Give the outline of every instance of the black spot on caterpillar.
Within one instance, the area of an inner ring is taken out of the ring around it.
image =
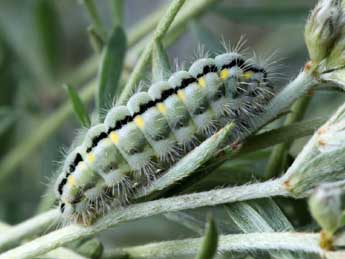
[[[147,92],[140,92],[133,95],[128,101],[127,106],[116,106],[109,110],[104,122],[89,129],[82,144],[73,150],[66,158],[63,169],[56,182],[56,195],[59,200],[59,207],[63,217],[68,220],[88,224],[109,208],[130,202],[133,195],[138,188],[146,185],[158,177],[173,163],[183,156],[198,144],[203,141],[230,122],[236,123],[232,138],[236,139],[242,132],[250,126],[251,119],[259,114],[273,96],[273,89],[269,72],[263,67],[235,52],[229,52],[212,58],[203,58],[195,61],[188,71],[179,71],[172,74],[168,81],[159,82],[152,84]]]

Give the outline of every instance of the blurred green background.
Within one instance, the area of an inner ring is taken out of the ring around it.
[[[78,1],[66,0],[53,1],[43,0],[1,0],[0,8],[0,168],[7,154],[16,147],[31,138],[33,133],[69,98],[61,84],[70,83],[80,90],[91,79],[95,77],[99,58],[90,45],[86,29],[90,23],[85,9]],[[316,1],[308,0],[225,0],[207,8],[201,17],[189,21],[183,33],[168,49],[170,61],[189,64],[194,60],[193,55],[199,44],[204,44],[213,54],[221,51],[220,44],[221,38],[236,43],[243,34],[247,37],[247,46],[253,49],[260,56],[266,57],[276,51],[275,58],[280,61],[276,83],[277,90],[299,72],[308,58],[303,38],[303,27],[310,9],[315,5]],[[13,225],[31,216],[44,207],[40,202],[63,157],[63,150],[68,148],[81,127],[74,115],[68,117],[54,133],[48,136],[42,136],[42,143],[3,178],[0,169],[0,220]],[[188,230],[160,216],[123,225],[104,234],[108,242],[127,245],[143,243],[152,240],[164,240],[195,235]],[[227,163],[220,169],[199,183],[196,190],[202,190],[261,179],[270,150],[262,150]],[[128,0],[124,2],[124,28],[128,31],[146,17],[170,1]],[[327,116],[344,101],[344,96],[334,91],[316,91],[307,110],[306,117]],[[277,200],[295,226],[303,228],[310,220],[304,201]],[[111,17],[108,0],[96,0],[96,4],[102,20],[109,30],[111,29]],[[290,151],[290,156],[294,158],[305,142],[305,138],[295,142]],[[131,56],[127,57],[126,68],[130,71],[137,59],[138,52]],[[231,224],[222,210],[216,220],[222,224]],[[196,216],[203,218],[207,209],[195,211]],[[93,102],[88,102],[88,108],[91,113],[93,107]],[[149,73],[144,80],[148,83],[150,79]]]

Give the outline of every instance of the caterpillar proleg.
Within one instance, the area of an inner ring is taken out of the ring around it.
[[[146,185],[161,175],[175,162],[196,146],[230,122],[235,123],[235,128],[232,134],[232,139],[236,139],[243,131],[249,127],[252,119],[260,113],[273,96],[273,88],[268,69],[261,66],[250,59],[246,59],[239,53],[230,51],[212,58],[202,58],[195,61],[190,67],[188,71],[178,71],[172,74],[168,80],[154,83],[149,88],[147,92],[138,92],[131,97],[125,106],[116,106],[109,110],[103,123],[94,126],[89,129],[81,145],[74,149],[66,158],[62,171],[57,180],[55,187],[56,195],[59,201],[59,208],[64,219],[85,224],[89,224],[101,214],[109,209],[130,202],[133,195],[138,188]]]

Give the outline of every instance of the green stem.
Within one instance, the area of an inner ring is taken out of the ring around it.
[[[175,17],[181,8],[185,1],[186,0],[174,0],[166,12],[166,13],[158,24],[151,41],[142,54],[135,67],[128,81],[119,98],[119,103],[123,103],[127,100],[135,86],[138,84],[148,63],[150,62],[151,55],[153,47],[155,41],[160,41],[166,33],[171,25]]]
[[[77,225],[71,225],[52,232],[16,248],[8,251],[0,255],[0,259],[5,259],[13,258],[17,259],[30,258],[42,254],[73,241],[81,238],[88,237],[105,230],[118,224],[141,218],[147,217],[164,213],[215,205],[246,200],[268,197],[281,196],[285,196],[289,194],[283,187],[281,182],[278,178],[277,180],[241,186],[237,187],[233,187],[186,195],[137,204],[131,205],[121,210],[115,210],[101,218],[93,225],[88,227]]]
[[[123,23],[123,0],[109,0],[111,3],[110,2],[112,14],[112,21],[113,27],[117,26],[121,26]]]
[[[106,39],[106,30],[105,30],[100,18],[98,14],[96,6],[93,0],[82,0],[82,2],[86,9],[89,15],[93,25],[101,37],[104,42]]]
[[[133,72],[131,76],[131,80],[128,81],[125,87],[120,96],[119,101],[120,103],[124,103],[128,99],[141,78],[140,76],[143,72],[148,63],[150,62],[151,58],[152,49],[154,41],[163,37],[168,27],[163,26],[163,23],[161,27],[156,29],[155,35],[152,39],[142,55],[139,60],[136,67]],[[200,15],[204,12],[213,4],[219,0],[201,0],[199,1],[189,1],[181,11],[176,18],[172,26],[175,30],[175,28],[183,27],[189,20]]]
[[[291,141],[286,141],[286,142],[278,145],[274,147],[268,160],[265,172],[264,179],[268,179],[272,178],[276,176],[283,171],[284,165],[284,161],[286,161],[287,153],[293,142]],[[312,97],[307,95],[303,96],[295,102],[291,108],[291,112],[288,115],[284,123],[285,127],[300,120],[304,118],[303,117],[310,101]]]

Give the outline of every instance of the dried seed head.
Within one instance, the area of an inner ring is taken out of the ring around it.
[[[307,21],[305,28],[305,39],[306,43],[309,53],[310,59],[315,63],[319,63],[328,56],[328,55],[340,33],[343,23],[343,11],[341,7],[341,0],[320,0],[314,9],[311,13]]]

